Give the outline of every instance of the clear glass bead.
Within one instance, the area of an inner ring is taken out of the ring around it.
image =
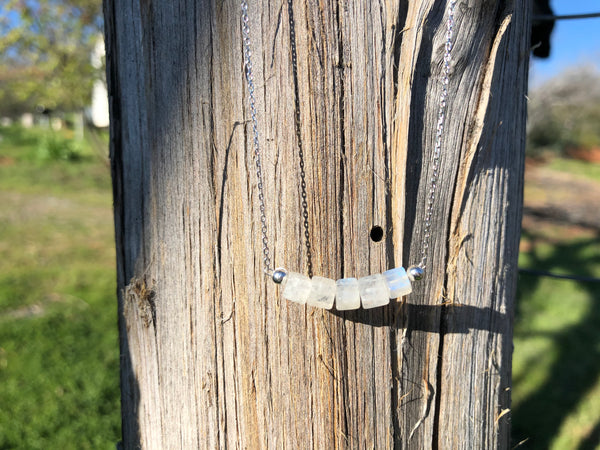
[[[311,279],[312,288],[307,298],[306,303],[311,306],[327,309],[331,309],[333,306],[336,293],[336,284],[335,280],[322,277],[316,276]]]
[[[412,291],[412,287],[407,273],[405,269],[401,267],[399,267],[387,271],[383,273],[388,285],[390,292],[390,298],[394,299],[410,294]]]
[[[389,304],[390,296],[389,288],[385,278],[382,274],[376,274],[374,275],[366,276],[358,279],[359,291],[363,308],[368,309]]]
[[[282,296],[287,299],[301,304],[305,304],[312,288],[312,283],[310,277],[294,272],[289,272],[284,279]]]
[[[336,300],[335,298],[336,309],[340,311],[359,309],[361,304],[360,299],[358,280],[355,278],[345,278],[336,280]]]

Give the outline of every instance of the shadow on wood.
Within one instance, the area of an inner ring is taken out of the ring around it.
[[[396,329],[405,329],[439,333],[440,329],[439,318],[443,309],[445,323],[444,333],[452,333],[465,334],[474,329],[479,330],[486,330],[496,333],[501,333],[507,329],[508,314],[501,313],[488,307],[482,308],[458,304],[450,305],[416,305],[408,303],[398,303],[397,306],[391,304],[387,307],[376,311],[361,310],[346,312],[332,311],[333,314],[350,321],[377,327],[392,327]],[[393,314],[386,314],[386,310],[393,310]]]

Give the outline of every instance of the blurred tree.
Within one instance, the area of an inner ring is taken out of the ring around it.
[[[103,74],[103,68],[94,68],[91,62],[92,51],[102,32],[101,0],[4,0],[0,12],[0,115],[11,116],[37,108],[42,110],[77,111],[89,104],[94,80]]]
[[[529,110],[527,153],[531,156],[539,156],[544,153],[550,152],[565,154],[572,150],[589,150],[595,147],[600,147],[600,129],[598,125],[600,121],[600,72],[593,66],[583,66],[570,69],[549,80],[531,91],[528,112]]]

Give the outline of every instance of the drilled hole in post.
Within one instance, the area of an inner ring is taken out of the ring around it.
[[[381,226],[375,226],[371,229],[370,233],[370,237],[372,241],[376,242],[380,242],[383,238],[384,232]]]

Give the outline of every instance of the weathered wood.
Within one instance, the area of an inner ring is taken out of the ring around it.
[[[108,76],[111,108],[111,156],[114,187],[122,364],[121,368],[124,448],[507,448],[509,441],[509,402],[512,314],[521,205],[527,60],[527,1],[459,1],[456,10],[456,40],[443,152],[427,277],[405,301],[375,310],[333,313],[280,300],[277,287],[263,277],[257,192],[243,70],[239,3],[231,1],[123,2],[105,1]],[[250,14],[269,232],[274,263],[298,271],[307,271],[300,189],[300,173],[294,115],[296,102],[291,61],[290,27],[294,25],[298,58],[298,101],[305,160],[313,273],[329,277],[362,276],[419,260],[424,209],[435,130],[445,33],[444,2],[395,0],[383,2],[293,2],[293,24],[287,2],[251,2]],[[386,231],[382,242],[372,242],[368,234],[376,224]]]

